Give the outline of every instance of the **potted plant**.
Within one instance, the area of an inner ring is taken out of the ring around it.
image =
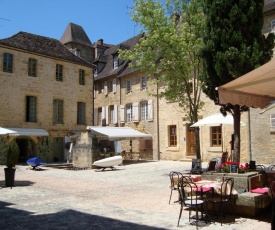
[[[15,169],[16,164],[17,164],[20,151],[18,146],[16,142],[14,141],[13,141],[10,143],[9,144],[7,152],[6,165],[8,167],[4,168],[5,172],[5,179],[6,187],[11,187],[11,189],[14,185]]]

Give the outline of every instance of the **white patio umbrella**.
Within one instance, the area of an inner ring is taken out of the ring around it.
[[[228,125],[232,125],[234,124],[234,120],[232,115],[231,114],[227,114],[227,116],[223,116],[220,112],[219,114],[214,114],[209,116],[202,119],[190,126],[191,127],[195,127],[212,126],[217,126]],[[246,124],[243,122],[241,122],[241,126],[243,126]],[[223,151],[223,139],[222,141],[222,153]]]

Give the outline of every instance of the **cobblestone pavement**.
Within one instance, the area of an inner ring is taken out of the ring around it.
[[[89,170],[75,170],[59,169],[51,167],[43,167],[39,170],[33,170],[23,165],[17,167],[15,178],[15,187],[6,189],[4,181],[4,166],[0,166],[0,229],[18,229],[22,230],[27,229],[86,229],[184,229],[195,229],[199,226],[190,225],[188,218],[188,212],[184,211],[180,222],[180,226],[176,228],[180,205],[175,203],[168,204],[170,194],[168,173],[173,170],[182,172],[190,170],[191,162],[158,161],[117,166],[117,170],[107,170],[100,172],[93,169]],[[270,229],[269,214],[265,214],[259,219],[249,219],[236,216],[234,223],[224,223],[222,227],[219,222],[201,223],[199,229],[239,229],[260,230]],[[174,192],[172,199],[176,200],[177,196]]]

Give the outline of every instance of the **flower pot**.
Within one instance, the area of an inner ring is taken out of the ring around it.
[[[14,187],[15,169],[16,170],[15,168],[4,168],[5,174],[5,183],[6,187],[12,187],[10,188]]]

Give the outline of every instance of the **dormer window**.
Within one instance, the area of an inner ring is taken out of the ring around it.
[[[97,65],[94,70],[94,76],[96,77],[98,74],[98,70]]]
[[[75,55],[79,57],[80,57],[80,49],[75,49],[74,52]]]
[[[113,60],[113,65],[114,69],[118,68],[119,62],[118,64],[119,59],[118,61],[118,55],[114,55]]]

